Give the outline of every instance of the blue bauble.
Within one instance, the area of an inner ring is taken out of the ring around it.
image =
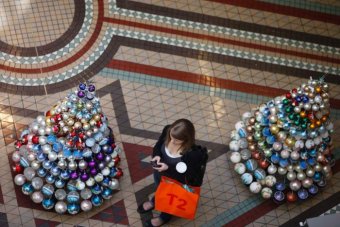
[[[54,189],[53,185],[49,184],[45,184],[42,188],[41,191],[44,196],[48,198],[52,197],[53,193],[54,193]]]
[[[326,181],[323,179],[321,179],[318,183],[317,181],[317,185],[322,188],[323,187],[327,186],[326,185]]]
[[[63,150],[63,156],[67,158],[71,156],[72,154],[72,152],[70,148],[64,147]]]
[[[57,140],[57,139],[55,135],[51,134],[47,136],[47,143],[51,144],[52,146]]]
[[[55,204],[55,201],[53,199],[49,198],[45,198],[44,200],[43,198],[42,204],[44,208],[48,210],[53,208]]]
[[[262,180],[266,177],[266,173],[265,170],[261,169],[257,168],[259,169],[257,169],[254,171],[254,175],[257,180]]]
[[[301,160],[299,163],[300,168],[303,170],[307,169],[308,165],[306,161],[305,160]]]
[[[41,145],[39,144],[35,144],[34,146],[33,144],[32,150],[37,153],[38,152],[41,150]]]
[[[82,83],[79,84],[79,89],[81,90],[85,90],[86,88],[86,84]]]
[[[36,159],[40,162],[42,162],[46,160],[47,159],[47,155],[42,152],[38,152],[36,156]]]
[[[67,202],[70,203],[78,203],[80,199],[79,193],[76,191],[72,191],[68,193],[67,198]]]
[[[273,197],[275,201],[280,202],[282,202],[285,198],[285,194],[281,191],[277,191],[275,192]]]
[[[22,185],[22,190],[23,194],[28,195],[32,194],[34,192],[34,188],[31,183],[27,182]]]
[[[56,167],[52,167],[50,171],[53,176],[56,176],[60,175],[60,171],[61,172],[60,168]]]
[[[47,174],[45,178],[46,182],[50,184],[53,184],[54,183],[56,178],[54,178],[56,177],[50,174]]]
[[[67,185],[67,189],[70,191],[77,191],[76,183],[77,182],[72,180],[68,182]]]
[[[52,162],[51,162],[47,160],[45,160],[45,162],[44,160],[42,164],[43,168],[45,168],[47,170],[51,169],[52,165]]]
[[[317,154],[317,150],[315,149],[313,149],[309,151],[309,155],[312,157],[316,157]]]
[[[284,191],[286,187],[286,185],[282,182],[277,182],[275,185],[276,190],[280,191]]]
[[[61,179],[66,180],[70,178],[70,171],[66,169],[64,170],[62,170],[60,175]]]
[[[58,189],[64,188],[65,184],[65,181],[63,179],[59,178],[55,181],[55,184],[56,188],[60,188]]]
[[[109,184],[111,180],[109,177],[104,177],[103,182],[102,180],[101,184],[106,187],[110,185]]]
[[[321,180],[322,176],[323,175],[319,172],[315,172],[314,176],[313,177],[313,181],[315,182],[319,182]]]
[[[276,164],[279,163],[280,159],[280,157],[278,153],[274,153],[272,154],[270,160],[271,158],[271,162]]]
[[[289,164],[289,163],[288,159],[284,159],[280,158],[279,165],[284,168],[285,166],[286,168]]]
[[[91,192],[96,195],[100,194],[102,191],[101,186],[98,184],[96,184],[91,187]]]
[[[74,158],[79,160],[80,159],[82,158],[82,151],[78,150],[74,150],[73,155]]]
[[[108,188],[104,188],[104,189],[102,193],[103,194],[101,194],[104,199],[110,199],[112,197],[113,191],[112,189]]]
[[[24,157],[20,157],[20,161],[19,162],[21,166],[25,168],[29,167],[29,165],[30,165],[28,160]]]
[[[63,145],[59,142],[55,142],[52,147],[53,151],[58,152],[62,151],[63,149]]]
[[[304,200],[308,198],[308,191],[307,190],[302,188],[303,189],[298,190],[298,193],[297,191],[298,197],[302,200]]]
[[[247,135],[246,129],[245,128],[241,128],[237,131],[238,133],[241,138],[245,138]]]
[[[270,128],[266,127],[262,129],[262,132],[263,136],[267,137],[272,135],[271,130],[270,132]]]
[[[308,158],[308,160],[307,161],[310,166],[312,166],[316,164],[316,160],[313,158]]]
[[[101,196],[99,195],[93,195],[91,199],[92,204],[95,206],[100,206],[103,202],[103,200]]]
[[[80,211],[80,207],[79,204],[75,203],[72,203],[67,205],[67,209],[68,213],[73,214],[71,215],[76,214]]]
[[[45,177],[47,173],[47,170],[41,167],[37,170],[37,175],[40,177]]]
[[[275,136],[271,135],[273,136],[269,136],[266,138],[266,142],[269,144],[273,144],[276,140]]]
[[[250,171],[254,171],[257,167],[258,166],[257,162],[253,159],[248,159],[250,160],[247,160],[245,164],[246,168]]]
[[[309,100],[308,96],[304,95],[303,97],[302,95],[302,102],[304,103],[308,103],[309,101]]]
[[[312,195],[314,195],[318,193],[318,191],[319,191],[317,186],[313,184],[310,188],[308,188],[309,193]]]
[[[241,179],[244,184],[247,185],[251,184],[253,181],[253,177],[252,175],[248,173],[244,173],[243,175],[242,173]]]
[[[117,172],[116,168],[112,168],[111,167],[109,176],[112,177],[116,176]]]

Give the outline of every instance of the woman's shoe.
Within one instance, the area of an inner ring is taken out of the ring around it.
[[[146,227],[158,227],[163,225],[164,224],[166,223],[164,222],[158,217],[155,218],[158,218],[160,220],[161,224],[157,225],[153,225],[152,223],[152,219],[156,219],[154,218],[150,219],[145,222],[144,225]]]
[[[154,205],[149,201],[147,201],[145,202],[138,206],[137,212],[141,214],[142,214],[152,211],[154,209]],[[147,202],[151,204],[153,205],[148,209],[144,209],[144,204]]]

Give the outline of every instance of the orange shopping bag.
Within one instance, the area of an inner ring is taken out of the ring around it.
[[[175,180],[167,177],[162,176],[161,181],[156,191],[155,196],[155,209],[159,211],[164,212],[180,217],[188,219],[194,219],[197,209],[200,192],[200,187],[196,187],[190,186],[193,191],[191,192],[184,188],[182,184]]]

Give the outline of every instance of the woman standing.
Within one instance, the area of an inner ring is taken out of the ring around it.
[[[153,150],[152,160],[154,171],[154,177],[156,188],[157,188],[160,182],[161,176],[165,176],[177,180],[183,184],[187,184],[191,186],[201,186],[205,171],[206,164],[208,157],[206,148],[196,145],[195,144],[195,129],[193,124],[187,119],[179,119],[172,124],[165,127]],[[166,223],[171,219],[172,215],[167,213],[162,212],[159,216],[146,221],[145,226],[160,226]],[[155,206],[155,197],[150,200],[145,202],[139,206],[137,211],[140,213],[145,213],[153,210]]]

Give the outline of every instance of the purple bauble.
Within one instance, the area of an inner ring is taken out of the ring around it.
[[[79,98],[81,98],[85,97],[85,92],[80,90],[80,92],[79,90],[77,94]]]
[[[91,160],[88,164],[88,165],[90,168],[94,168],[96,166],[96,162],[93,160]]]
[[[105,157],[103,153],[99,152],[100,153],[96,154],[96,159],[100,161],[104,160]]]
[[[82,173],[80,177],[82,181],[87,181],[89,179],[89,175],[85,172],[83,173]]]
[[[91,84],[90,84],[88,88],[88,91],[93,92],[95,91],[95,86]]]
[[[90,173],[93,177],[94,176],[98,173],[97,169],[93,168],[91,170],[90,168]]]
[[[86,84],[83,83],[79,84],[80,91],[81,90],[85,90],[86,88]]]
[[[78,178],[78,173],[75,171],[73,171],[72,173],[71,171],[70,178],[74,180]]]

